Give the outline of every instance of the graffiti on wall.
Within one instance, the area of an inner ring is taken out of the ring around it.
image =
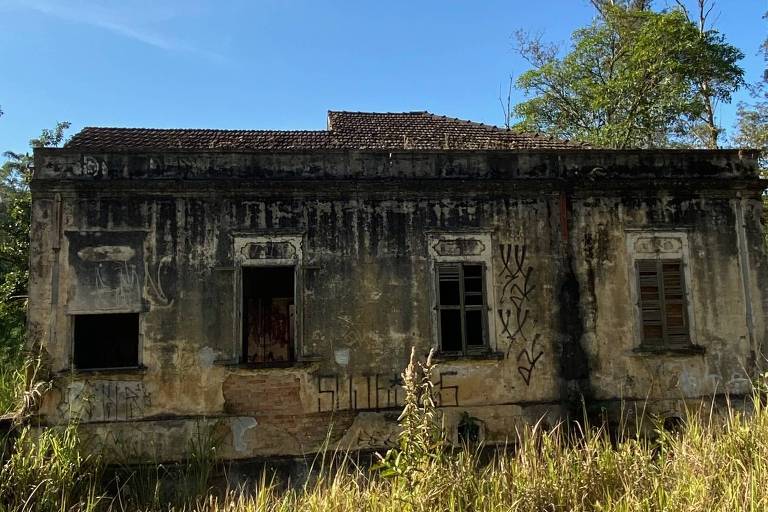
[[[144,416],[145,409],[151,406],[151,395],[147,390],[143,382],[129,381],[95,380],[71,383],[63,393],[64,397],[59,406],[60,413],[72,417],[76,417],[83,421],[123,421],[135,419]]]
[[[402,389],[403,382],[401,376],[395,373],[385,374],[378,373],[367,375],[354,375],[350,376],[335,374],[328,374],[318,375],[316,380],[317,412],[327,412],[345,410],[376,410],[401,407],[403,403],[404,393]],[[438,374],[434,389],[438,407],[459,407],[459,387],[455,382],[454,378],[458,373],[454,371],[446,371]]]
[[[153,306],[168,307],[172,305],[176,294],[177,278],[174,259],[170,253],[155,258],[150,254],[145,258],[144,247],[145,231],[106,231],[66,232],[70,247],[69,262],[75,278],[70,283],[71,291],[70,310],[86,312],[117,310],[125,311],[142,309],[145,294]]]
[[[118,262],[101,262],[94,270],[94,278],[95,286],[92,292],[96,297],[97,302],[103,302],[112,304],[116,307],[131,306],[140,299],[141,295],[138,275],[136,271],[136,266],[124,261]]]
[[[175,292],[175,277],[173,256],[167,255],[160,258],[156,264],[148,266],[146,274],[148,286],[151,293],[149,295],[154,306],[167,307],[173,305]]]
[[[357,446],[366,449],[381,448],[379,447],[393,448],[397,447],[399,434],[395,431],[380,432],[376,431],[360,430],[357,434],[355,441]]]
[[[140,310],[143,304],[142,291],[145,279],[144,256],[143,248],[145,233],[138,231],[117,231],[113,232],[67,232],[70,269],[75,279],[70,279],[69,310],[87,312],[117,310]]]
[[[500,249],[502,266],[501,277],[502,288],[500,293],[498,314],[501,325],[501,331],[508,344],[507,357],[517,351],[516,360],[518,364],[517,370],[526,385],[530,384],[535,367],[544,353],[539,348],[540,335],[535,332],[536,321],[531,312],[530,306],[533,295],[536,289],[533,278],[534,268],[527,264],[527,246],[517,244],[501,244]]]

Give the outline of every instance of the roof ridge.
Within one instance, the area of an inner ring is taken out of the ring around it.
[[[521,132],[512,132],[511,130],[494,125],[459,118],[450,116],[436,114],[426,111],[425,113],[432,117],[436,119],[444,119],[459,122],[465,124],[484,128],[495,131],[504,132],[519,133]]]
[[[531,137],[543,139],[551,141],[556,141],[572,145],[583,146],[588,144],[584,142],[572,141],[569,139],[561,139],[549,134],[543,134],[539,132],[519,131],[513,130],[510,128],[458,118],[450,116],[440,115],[429,112],[425,112],[436,119],[447,119],[460,122],[471,125],[485,128],[502,133],[508,133],[524,137]]]
[[[290,130],[268,129],[231,129],[209,128],[163,128],[129,127],[101,126],[84,126],[74,137],[83,131],[88,130],[111,130],[132,131],[155,132],[182,132],[186,131],[191,132],[204,132],[233,133],[243,132],[250,133],[327,133],[327,130]]]
[[[410,115],[429,114],[429,112],[425,110],[423,111],[359,111],[337,110],[328,110],[328,114],[352,114],[375,115]]]

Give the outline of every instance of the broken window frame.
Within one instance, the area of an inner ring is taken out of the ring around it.
[[[238,364],[249,367],[255,367],[259,368],[292,366],[300,360],[300,328],[301,324],[300,319],[301,312],[300,299],[300,267],[297,262],[277,262],[273,260],[269,262],[249,263],[242,263],[239,267],[238,287],[237,291],[238,297],[238,321],[237,326],[239,349]],[[293,272],[293,300],[294,312],[292,324],[293,337],[289,351],[289,359],[285,361],[275,361],[253,362],[248,361],[247,341],[245,329],[246,316],[245,291],[245,272],[249,269],[265,270],[271,268],[291,268]]]
[[[693,346],[687,296],[685,263],[682,258],[641,258],[635,260],[635,268],[637,292],[637,305],[639,312],[640,348],[644,350],[674,350]],[[676,265],[680,286],[676,294],[680,299],[671,298],[665,287],[666,283],[664,265]],[[667,305],[679,305],[683,326],[671,333],[672,329],[668,325],[670,311]],[[657,299],[644,301],[643,296],[643,287],[655,286]],[[652,320],[648,318],[646,312],[655,306],[654,302],[658,304],[659,320]],[[649,338],[645,327],[659,327],[661,331],[661,337]],[[653,283],[644,280],[643,274],[647,274],[652,266],[655,273],[655,278]]]
[[[143,329],[142,325],[143,317],[141,313],[133,311],[108,312],[96,311],[98,312],[77,313],[69,315],[70,351],[69,363],[71,370],[76,372],[121,371],[126,371],[144,369],[143,362]],[[136,326],[136,363],[131,365],[111,366],[78,366],[76,354],[77,352],[77,331],[76,326],[78,318],[86,317],[107,316],[116,316],[131,315],[135,316]]]
[[[233,259],[235,274],[233,295],[235,306],[234,336],[232,336],[232,351],[231,364],[246,367],[285,367],[295,365],[307,360],[317,360],[312,356],[308,356],[304,353],[303,336],[304,280],[303,274],[306,267],[303,263],[304,232],[275,230],[256,230],[258,231],[237,232],[233,233]],[[294,267],[294,303],[295,307],[293,353],[293,363],[254,364],[244,363],[243,348],[243,269],[251,267]],[[284,243],[290,245],[293,250],[283,255],[263,254],[253,257],[247,248],[251,245],[264,246]]]
[[[434,278],[436,299],[435,308],[437,319],[438,348],[441,354],[463,356],[485,354],[490,351],[489,336],[487,278],[487,264],[482,261],[445,261],[435,263]],[[443,350],[443,331],[442,312],[446,310],[459,311],[461,324],[461,350]],[[441,271],[452,267],[458,269],[459,293],[459,305],[443,305],[440,292],[441,277]],[[480,267],[481,290],[480,295],[482,304],[466,306],[465,302],[466,297],[464,266]],[[467,311],[480,311],[482,335],[482,345],[467,345],[466,318]]]

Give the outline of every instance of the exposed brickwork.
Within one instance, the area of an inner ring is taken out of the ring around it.
[[[322,445],[327,438],[332,444],[339,440],[351,425],[359,411],[349,410],[306,414],[302,409],[300,401],[300,380],[294,376],[281,374],[277,372],[255,374],[232,374],[223,382],[223,391],[225,402],[225,412],[232,415],[253,417],[257,424],[280,433],[272,439],[259,439],[258,443],[262,450],[279,452],[281,442],[285,442],[285,436],[294,441],[301,450]]]
[[[354,421],[357,411],[338,411],[334,413],[317,413],[301,415],[272,415],[254,416],[259,424],[271,424],[300,440],[305,446],[320,446],[327,437],[332,444],[338,441]]]
[[[240,415],[249,415],[268,414],[275,418],[281,415],[292,415],[301,411],[301,406],[299,394],[300,388],[300,382],[298,378],[292,375],[283,375],[279,373],[259,373],[261,374],[245,375],[235,374],[231,375],[224,381],[223,392],[225,403],[225,412]]]

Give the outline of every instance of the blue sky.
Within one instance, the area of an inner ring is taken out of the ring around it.
[[[509,76],[524,72],[527,66],[513,51],[510,36],[517,27],[543,32],[548,39],[566,43],[573,29],[588,23],[594,13],[587,0],[495,1],[410,0],[370,1],[250,0],[213,1],[189,0],[0,0],[0,60],[3,66],[0,81],[0,104],[6,115],[0,118],[0,149],[24,150],[29,139],[61,119],[72,122],[71,134],[84,126],[183,127],[247,129],[325,129],[327,110],[401,111],[422,110],[498,125],[504,123],[498,92]],[[764,64],[756,52],[767,31],[761,16],[768,8],[767,0],[717,0],[717,27],[747,55],[743,63],[749,82],[758,80]],[[726,128],[733,124],[735,104],[719,109]]]

